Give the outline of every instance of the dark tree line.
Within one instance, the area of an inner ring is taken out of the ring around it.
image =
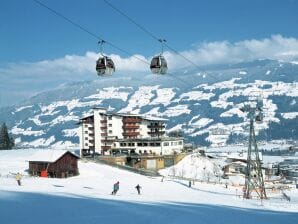
[[[9,135],[7,127],[5,123],[4,122],[1,126],[0,131],[0,150],[3,150],[12,149],[14,146],[15,145],[13,137]]]

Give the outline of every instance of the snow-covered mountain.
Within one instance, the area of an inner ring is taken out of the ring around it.
[[[194,69],[186,69],[172,72],[163,76],[155,76],[151,74],[116,74],[111,77],[98,78],[94,81],[71,83],[50,91],[42,93],[19,105],[0,109],[0,121],[8,124],[18,144],[22,146],[66,147],[76,145],[79,141],[76,131],[78,119],[91,113],[93,107],[107,107],[113,112],[125,112],[152,115],[168,119],[167,124],[168,131],[183,129],[187,141],[203,145],[222,145],[242,141],[247,135],[248,121],[245,114],[238,109],[251,98],[262,97],[264,104],[264,122],[256,127],[259,139],[267,141],[274,139],[297,139],[298,133],[298,87],[297,83],[298,75],[298,65],[294,63],[289,63],[267,60],[259,60],[251,62],[232,65],[223,65],[206,67],[202,70]]]

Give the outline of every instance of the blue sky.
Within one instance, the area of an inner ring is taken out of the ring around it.
[[[296,59],[298,54],[298,28],[298,0],[210,0],[206,1],[194,0],[150,0],[107,0],[127,14],[137,22],[142,25],[156,36],[167,39],[169,45],[200,65],[216,63],[229,63],[260,58],[267,58],[288,60]],[[0,107],[16,103],[38,92],[46,90],[73,79],[74,70],[78,73],[75,77],[79,80],[91,80],[97,78],[94,72],[94,65],[99,49],[95,38],[75,27],[31,0],[2,0],[0,4],[0,32],[1,36],[0,65],[1,90],[0,95]],[[138,55],[146,60],[160,51],[160,44],[110,7],[102,0],[39,0],[92,32],[125,50]],[[139,71],[144,70],[134,58],[110,46],[105,46],[105,52],[113,57],[118,64],[118,71],[133,70]],[[187,66],[186,62],[181,62],[176,55],[166,49],[166,55],[172,68]],[[29,88],[28,83],[38,77],[39,81]],[[48,76],[54,73],[57,74],[57,80],[51,81]],[[79,69],[73,68],[71,64],[82,65]]]
[[[195,44],[202,42],[220,41],[227,40],[233,42],[252,38],[257,39],[266,38],[274,34],[281,34],[287,37],[298,37],[298,31],[297,27],[298,21],[298,1],[292,0],[229,0],[225,1],[219,0],[190,0],[186,1],[178,0],[167,1],[163,0],[125,0],[108,0],[114,5],[118,7],[157,36],[167,39],[169,44],[179,51],[190,49]],[[98,47],[95,39],[40,6],[31,0],[3,0],[0,4],[0,21],[1,45],[0,62],[35,61],[58,58],[68,54],[82,55],[87,51],[97,51]],[[154,40],[111,8],[101,0],[39,0],[85,27],[89,30],[117,45],[131,52],[149,56],[159,49],[159,44]],[[126,56],[121,52],[107,46],[105,50],[109,53],[114,53]]]

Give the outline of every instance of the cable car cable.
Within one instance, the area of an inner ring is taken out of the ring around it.
[[[112,4],[108,1],[107,0],[103,0],[106,4],[116,11],[120,14],[125,17],[134,24],[150,36],[154,39],[158,41],[159,41],[160,38],[159,38],[152,33],[143,26],[134,21],[134,20],[125,13]]]
[[[123,49],[119,47],[111,42],[104,40],[105,39],[101,37],[94,33],[90,31],[86,28],[77,23],[70,19],[65,16],[64,15],[45,4],[38,0],[32,0],[36,3],[45,8],[57,16],[65,20],[81,30],[87,33],[96,39],[100,41],[103,41],[112,47],[126,54],[139,60],[148,65],[149,63],[143,59],[134,55],[126,50]]]
[[[48,10],[54,14],[55,15],[63,19],[68,22],[74,26],[78,28],[82,31],[85,32],[99,41],[102,41],[106,43],[112,47],[126,54],[131,57],[133,57],[142,62],[145,64],[150,66],[150,63],[147,61],[139,57],[134,55],[126,50],[123,49],[114,44],[113,43],[103,39],[103,38],[94,33],[90,31],[86,28],[77,23],[65,16],[61,13],[45,4],[38,0],[32,0],[36,3],[42,7]],[[186,81],[181,79],[174,75],[170,73],[166,73],[172,76],[174,78],[180,81],[186,85],[191,86],[191,84],[186,82]],[[160,39],[157,38],[157,39],[160,43]]]
[[[47,9],[59,17],[67,21],[78,28],[99,40],[105,40],[94,33],[92,32],[91,32],[82,26],[68,18],[62,14],[46,5],[46,4],[43,3],[38,0],[33,0],[34,2]]]
[[[160,42],[161,39],[159,38],[143,26],[138,23],[124,12],[118,8],[107,0],[103,0],[106,4],[123,16],[128,19],[128,20],[134,24],[148,35],[157,41]],[[203,69],[194,62],[176,50],[168,44],[166,43],[164,43],[165,46],[176,54],[183,58],[183,59],[187,61],[195,67],[204,72],[205,72],[204,69]],[[218,81],[218,78],[210,74],[207,74],[211,77],[216,81]]]

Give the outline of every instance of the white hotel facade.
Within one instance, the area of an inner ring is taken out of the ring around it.
[[[94,108],[92,115],[82,118],[79,123],[80,127],[79,129],[80,147],[81,155],[84,156],[93,155],[93,153],[104,155],[111,155],[114,151],[128,152],[132,152],[140,154],[150,154],[165,155],[182,152],[183,146],[183,138],[171,138],[165,136],[165,119],[142,116],[143,115],[124,114],[110,113],[104,108]]]

